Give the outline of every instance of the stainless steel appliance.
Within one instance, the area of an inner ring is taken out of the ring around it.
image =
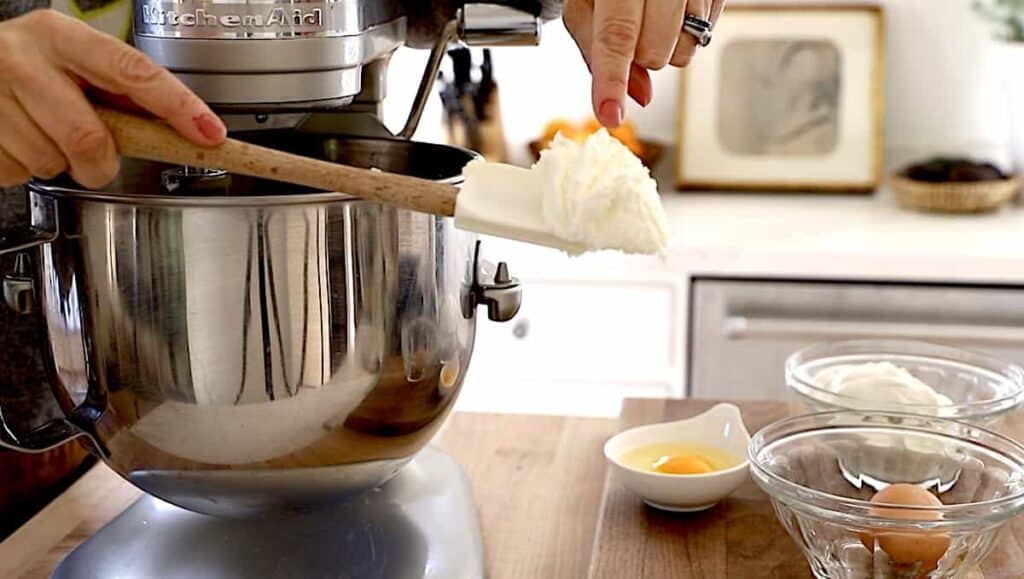
[[[205,100],[225,114],[235,129],[295,126],[309,120],[309,112],[344,109],[345,133],[387,133],[379,123],[380,104],[386,95],[386,68],[393,52],[404,43],[432,46],[432,56],[420,83],[420,91],[406,126],[400,132],[400,137],[411,137],[447,46],[455,40],[471,45],[530,45],[540,40],[539,1],[522,0],[491,3],[401,0],[135,0],[134,44],[173,72]],[[338,130],[339,119],[334,118],[333,125]]]
[[[521,291],[505,265],[481,264],[476,237],[455,230],[452,221],[352,199],[342,192],[321,192],[199,168],[126,160],[118,179],[103,191],[87,191],[65,178],[30,185],[31,225],[0,241],[0,253],[18,252],[17,266],[3,278],[5,302],[26,315],[38,314],[46,329],[49,370],[64,416],[30,432],[17,432],[0,422],[0,446],[35,453],[76,437],[115,471],[156,498],[144,498],[65,561],[55,576],[188,577],[473,577],[483,575],[483,560],[470,491],[457,465],[435,450],[419,455],[454,404],[473,351],[477,305],[484,305],[491,320],[505,321],[518,312]],[[414,129],[445,49],[453,39],[518,42],[537,41],[537,15],[504,6],[436,6],[423,23],[424,2],[350,0],[241,2],[216,0],[147,0],[136,3],[136,43],[226,114],[235,136],[327,160],[456,183],[473,152],[404,140]],[[425,37],[433,40],[433,51],[408,123],[396,138],[378,119],[388,58],[400,44]],[[198,551],[194,542],[218,540],[225,548]]]
[[[697,278],[693,283],[691,306],[688,395],[700,398],[779,399],[789,395],[780,369],[788,356],[795,351],[815,343],[878,338],[931,342],[982,352],[1013,362],[1024,362],[1024,300],[1019,287],[915,283],[909,284],[850,281],[776,280]]]

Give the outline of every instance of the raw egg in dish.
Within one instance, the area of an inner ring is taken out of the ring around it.
[[[875,545],[882,549],[894,563],[907,566],[915,565],[917,577],[923,577],[938,567],[938,562],[948,549],[950,542],[949,536],[941,532],[909,529],[904,531],[866,531],[861,534],[861,540],[868,549],[873,550]],[[939,498],[929,491],[915,485],[901,483],[890,485],[872,497],[871,502],[876,504],[895,505],[886,507],[881,506],[870,510],[873,515],[894,519],[904,519],[908,521],[936,521],[941,519],[941,513],[931,510],[901,509],[893,506],[921,507],[941,507],[943,504]]]
[[[708,445],[693,443],[656,443],[628,451],[621,457],[621,461],[628,466],[636,469],[660,474],[683,475],[699,475],[728,469],[738,465],[742,462],[739,458],[724,450]]]

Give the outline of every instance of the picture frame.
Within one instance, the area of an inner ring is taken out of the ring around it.
[[[700,49],[695,59],[680,75],[676,175],[677,189],[787,192],[873,192],[881,182],[884,144],[885,74],[884,13],[879,5],[851,4],[730,5],[715,30],[712,45]]]

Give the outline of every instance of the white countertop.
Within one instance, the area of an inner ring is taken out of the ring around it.
[[[558,279],[591,278],[628,280],[632,277],[695,275],[988,283],[1009,284],[1024,283],[1024,206],[1008,206],[996,213],[980,215],[943,215],[919,213],[900,208],[885,190],[871,196],[753,194],[684,194],[663,186],[663,200],[670,223],[670,246],[664,259],[601,253],[572,258],[555,251],[502,240],[488,240],[486,255],[509,262],[514,274],[526,279]]]

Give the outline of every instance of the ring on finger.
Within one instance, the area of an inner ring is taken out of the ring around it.
[[[709,21],[690,14],[686,14],[684,20],[682,30],[697,39],[700,46],[705,47],[711,43],[713,34],[712,36],[713,23]]]

